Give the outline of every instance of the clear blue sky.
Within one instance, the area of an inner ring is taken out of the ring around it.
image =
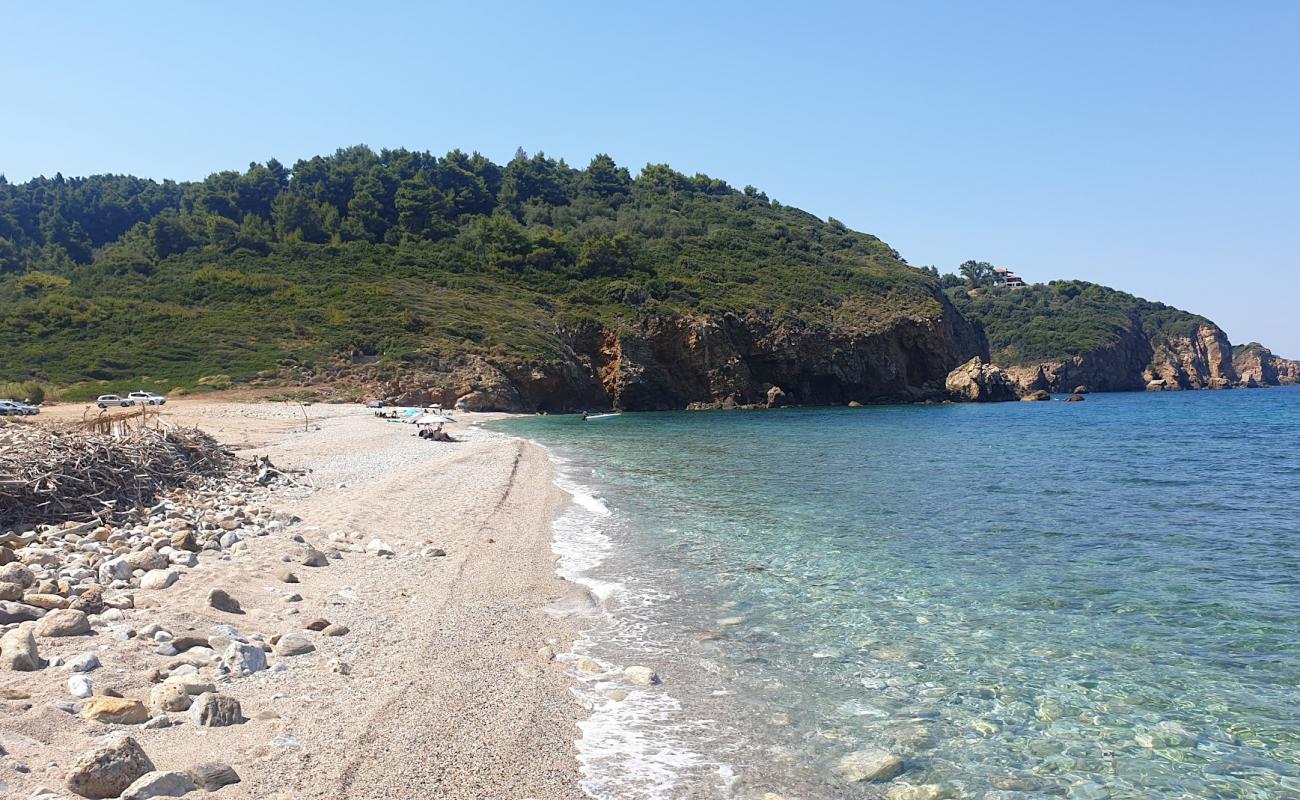
[[[774,198],[878,235],[915,264],[950,270],[969,257],[1009,266],[1032,281],[1071,277],[1093,280],[1207,315],[1225,327],[1235,343],[1259,339],[1283,354],[1300,355],[1300,2],[751,3],[311,3],[67,2],[0,3],[0,73],[5,77],[0,129],[0,170],[11,179],[110,172],[189,179],[274,156],[287,163],[354,143],[442,151],[459,147],[506,161],[518,145],[582,164],[599,151],[635,169],[651,161],[757,186]]]

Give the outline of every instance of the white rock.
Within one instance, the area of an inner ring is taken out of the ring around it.
[[[366,551],[374,555],[383,556],[395,556],[395,550],[380,539],[374,538],[366,545]]]
[[[101,663],[97,655],[93,653],[85,653],[80,655],[72,657],[66,662],[66,666],[72,671],[81,673],[90,672],[100,667]]]
[[[648,667],[642,666],[630,666],[624,669],[624,676],[629,682],[644,686],[651,686],[659,683],[660,679],[657,673]]]
[[[197,565],[198,561],[197,555],[192,552],[181,550],[172,551],[168,556],[169,560],[174,565],[186,567],[193,567]]]
[[[72,675],[68,680],[67,685],[69,691],[74,697],[81,698],[87,698],[93,695],[94,682],[90,677],[80,674]]]
[[[180,797],[197,789],[196,785],[187,773],[154,771],[142,776],[132,783],[121,795],[121,800],[145,800],[158,797]]]
[[[234,675],[248,675],[267,669],[267,661],[265,653],[260,646],[234,641],[229,644],[221,657],[222,664]]]
[[[166,569],[154,569],[149,571],[141,578],[140,584],[141,589],[150,590],[159,590],[167,588],[177,581],[178,575],[174,570]]]
[[[109,584],[115,581],[129,581],[133,573],[133,569],[125,557],[120,557],[105,561],[99,565],[98,575],[100,583]]]

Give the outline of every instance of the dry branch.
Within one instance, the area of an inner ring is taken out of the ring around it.
[[[16,525],[71,520],[105,519],[116,513],[155,503],[162,492],[206,478],[224,476],[237,468],[238,461],[214,439],[198,429],[164,429],[145,427],[145,415],[138,416],[139,423],[114,436],[115,425],[94,424],[95,430],[56,430],[39,426],[10,424],[0,428],[0,531]]]

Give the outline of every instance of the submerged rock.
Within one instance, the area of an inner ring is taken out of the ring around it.
[[[890,780],[903,772],[903,763],[900,758],[883,750],[867,749],[845,755],[840,759],[835,768],[836,773],[846,780],[853,783],[864,782],[881,782]]]

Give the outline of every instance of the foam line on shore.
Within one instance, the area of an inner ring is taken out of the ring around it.
[[[735,778],[729,765],[714,761],[692,746],[694,723],[685,719],[681,702],[662,686],[647,691],[628,686],[621,680],[621,667],[598,653],[605,638],[625,639],[641,627],[633,620],[621,618],[618,610],[642,606],[664,599],[659,593],[631,588],[628,582],[595,575],[616,551],[617,543],[611,535],[620,522],[620,515],[578,476],[581,466],[545,445],[530,439],[547,453],[553,466],[555,485],[572,500],[554,519],[552,546],[560,576],[584,588],[599,603],[599,620],[583,627],[576,636],[571,651],[559,658],[575,664],[585,660],[602,667],[603,674],[576,674],[573,692],[590,716],[579,724],[583,735],[576,743],[582,774],[581,789],[597,800],[665,800],[678,796],[686,773],[712,772],[724,790],[719,796],[726,797]],[[611,699],[611,691],[626,691],[622,699]]]

